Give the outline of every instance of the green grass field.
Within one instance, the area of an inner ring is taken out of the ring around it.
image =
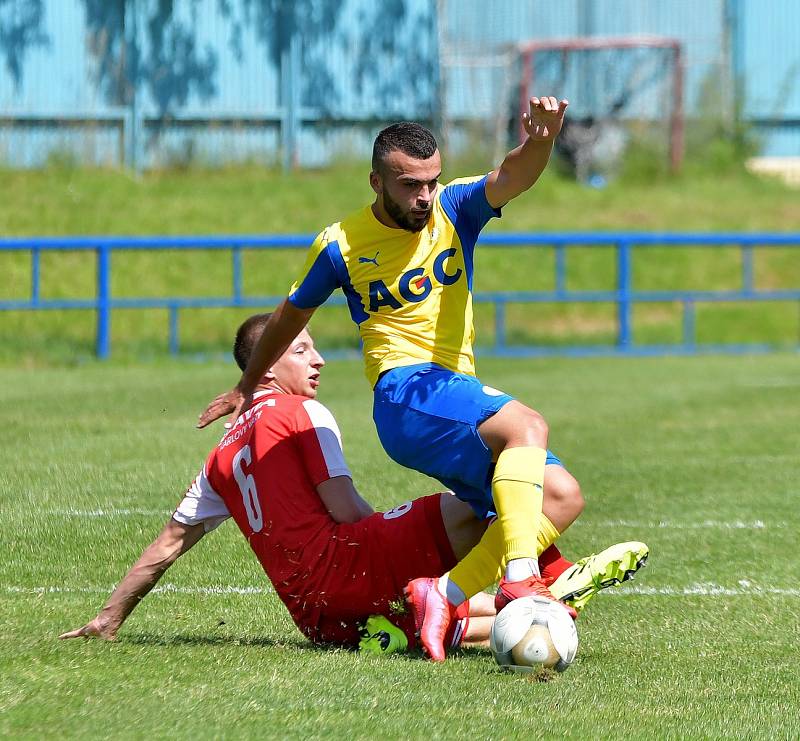
[[[136,367],[90,363],[77,369],[1,369],[0,441],[6,463],[0,470],[3,552],[0,585],[0,736],[26,738],[93,737],[604,738],[797,738],[800,734],[800,669],[796,651],[800,633],[800,564],[797,560],[800,378],[795,354],[764,357],[602,360],[481,361],[482,378],[534,404],[551,422],[551,444],[582,483],[588,503],[582,519],[560,540],[565,553],[576,557],[618,540],[643,539],[652,547],[651,562],[635,581],[594,601],[578,621],[581,645],[576,663],[567,673],[544,683],[498,672],[488,651],[472,649],[437,667],[417,657],[378,658],[310,647],[294,628],[232,522],[203,541],[164,577],[164,590],[146,597],[113,644],[55,640],[58,633],[86,622],[102,604],[109,590],[158,531],[220,432],[193,430],[194,420],[208,399],[235,380],[232,365],[164,361]],[[339,361],[327,367],[321,397],[339,418],[351,467],[362,492],[382,508],[435,489],[435,483],[390,463],[381,451],[370,420],[370,397],[357,362]]]

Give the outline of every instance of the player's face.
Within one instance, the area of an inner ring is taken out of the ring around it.
[[[270,371],[275,383],[286,393],[315,398],[319,384],[320,370],[325,364],[323,357],[316,349],[309,333],[304,329],[295,339],[286,351],[272,367]]]
[[[384,215],[389,217],[396,226],[411,232],[419,232],[425,227],[429,220],[441,173],[441,158],[438,150],[427,160],[416,159],[398,150],[394,150],[387,155],[378,172],[372,172],[370,183],[378,196],[378,203]]]

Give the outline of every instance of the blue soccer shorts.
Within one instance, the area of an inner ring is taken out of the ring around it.
[[[374,389],[373,417],[381,443],[390,457],[403,466],[419,471],[436,479],[473,507],[479,517],[485,517],[494,510],[491,489],[491,481],[494,468],[492,453],[478,433],[478,426],[514,398],[485,385],[475,377],[454,372],[432,363],[425,363],[391,369],[380,377]],[[560,460],[548,450],[546,464],[562,465]]]

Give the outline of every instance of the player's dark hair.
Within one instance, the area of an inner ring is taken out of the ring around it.
[[[233,348],[233,355],[236,362],[240,369],[244,371],[254,348],[263,333],[265,327],[272,313],[259,313],[251,316],[242,323],[237,331]]]
[[[372,163],[373,170],[378,170],[388,154],[393,151],[398,150],[416,159],[425,160],[433,156],[438,147],[433,134],[426,127],[414,122],[399,122],[390,125],[378,133],[373,146]]]

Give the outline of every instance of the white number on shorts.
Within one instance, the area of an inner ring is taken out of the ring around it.
[[[254,532],[259,532],[263,527],[263,516],[254,478],[251,474],[246,474],[243,469],[242,459],[246,464],[251,465],[251,451],[249,445],[245,445],[235,456],[233,460],[233,470],[234,476],[241,493],[249,524]]]
[[[383,514],[383,518],[388,520],[397,518],[402,516],[408,512],[412,508],[413,502],[411,501],[407,501],[388,511]]]

